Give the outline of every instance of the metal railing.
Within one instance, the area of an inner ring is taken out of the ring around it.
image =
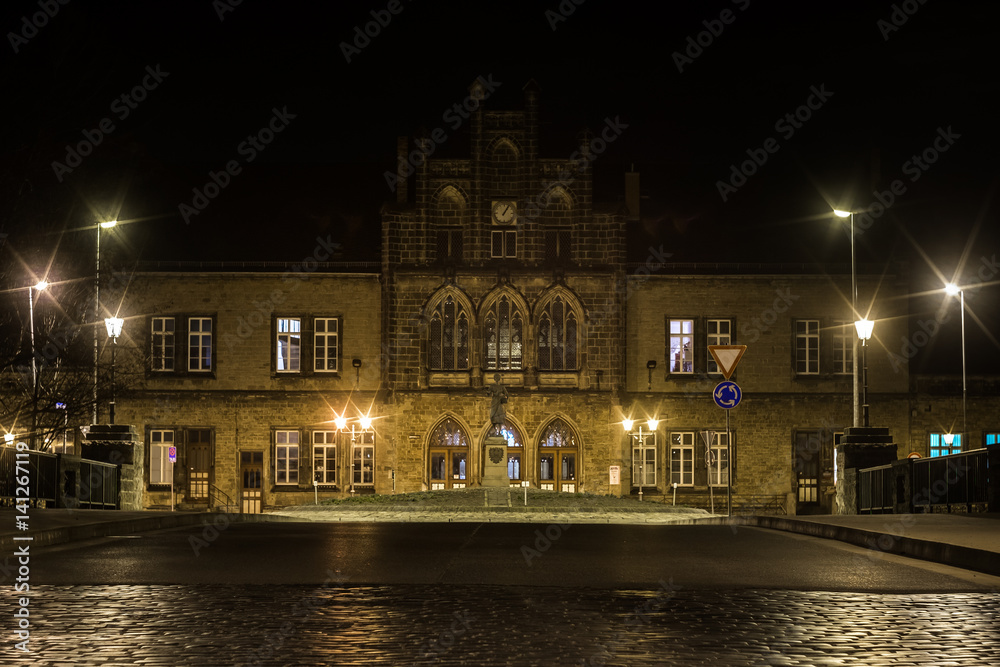
[[[894,508],[893,495],[893,479],[892,464],[859,470],[857,483],[858,495],[858,514],[892,513]]]
[[[913,506],[928,512],[932,511],[933,506],[946,506],[949,512],[954,505],[965,505],[966,511],[972,512],[973,505],[988,502],[988,462],[986,449],[978,449],[939,457],[916,459],[913,463]]]
[[[25,498],[33,505],[37,506],[41,502],[55,502],[58,491],[58,455],[32,450],[18,452],[12,447],[0,447],[0,501],[7,505],[17,504]],[[17,481],[27,481],[26,493],[18,494],[18,488],[26,488]],[[27,480],[22,479],[27,476]]]
[[[119,509],[120,488],[119,469],[117,465],[108,463],[86,460],[81,460],[80,473],[80,482],[79,505],[80,509]]]
[[[233,501],[231,497],[213,484],[209,487],[209,500],[208,504],[209,510],[218,509],[228,513],[239,511],[238,505]]]

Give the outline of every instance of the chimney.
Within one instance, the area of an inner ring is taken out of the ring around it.
[[[411,170],[407,162],[408,156],[408,137],[400,135],[397,139],[397,168],[396,199],[397,203],[405,204],[408,200],[408,177]]]
[[[628,211],[626,218],[627,221],[638,221],[640,218],[640,174],[634,171],[634,164],[625,175],[625,203]]]

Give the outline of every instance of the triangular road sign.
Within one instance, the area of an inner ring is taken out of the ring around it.
[[[730,379],[747,348],[747,345],[708,345],[708,349],[723,375],[726,380]]]

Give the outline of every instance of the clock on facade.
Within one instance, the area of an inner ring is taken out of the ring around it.
[[[512,200],[495,200],[492,205],[492,213],[493,221],[497,224],[509,225],[515,223],[517,216],[516,202]]]

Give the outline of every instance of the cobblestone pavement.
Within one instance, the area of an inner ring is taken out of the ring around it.
[[[362,586],[332,582],[319,586],[37,586],[31,592],[31,655],[17,659],[9,632],[0,663],[42,665],[550,665],[1000,665],[1000,593],[898,595],[826,592],[686,590],[664,581],[657,591],[613,591],[586,589],[473,586]]]

